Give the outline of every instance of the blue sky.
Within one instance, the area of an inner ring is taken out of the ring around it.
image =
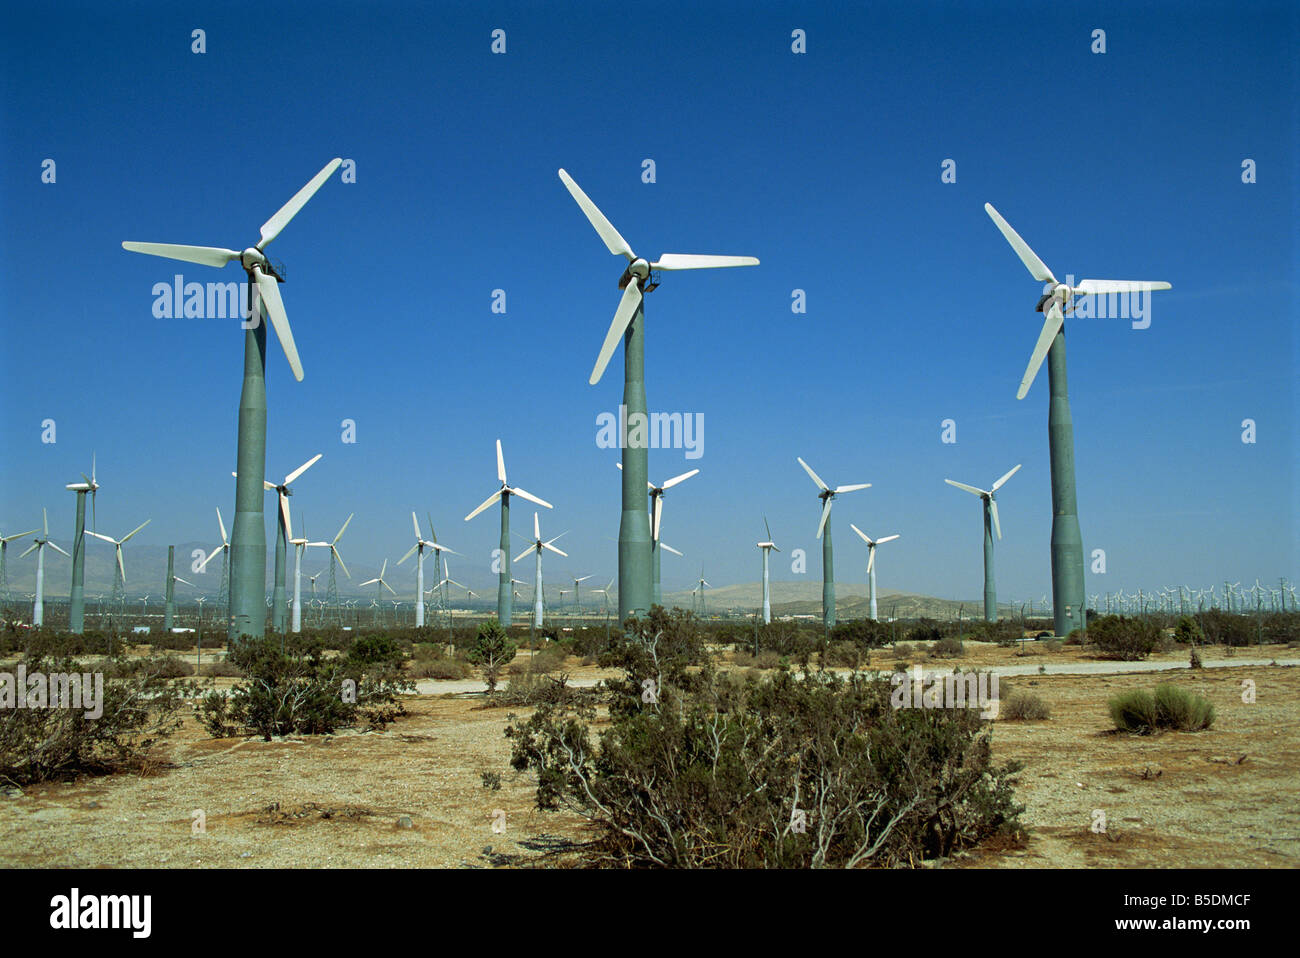
[[[0,196],[2,336],[0,529],[26,528],[48,506],[59,542],[72,535],[71,483],[98,453],[100,529],[118,535],[151,516],[142,544],[216,540],[214,505],[230,516],[243,334],[232,320],[154,318],[155,282],[242,280],[241,274],[123,252],[123,239],[244,248],[262,223],[334,155],[355,161],[356,183],[333,177],[268,250],[289,268],[282,293],[307,375],[296,384],[275,341],[268,344],[268,477],[278,478],[318,451],[325,456],[297,485],[294,503],[312,537],[327,537],[355,510],[343,552],[354,568],[398,558],[411,544],[410,511],[432,512],[440,539],[462,552],[457,579],[488,582],[496,514],[461,519],[496,487],[493,441],[502,438],[511,480],[556,504],[542,522],[572,556],[547,572],[613,576],[620,493],[615,451],[596,447],[596,417],[620,402],[621,350],[597,387],[586,380],[616,305],[622,260],[609,255],[555,175],[563,165],[638,251],[757,255],[759,268],[671,274],[647,299],[647,390],[651,410],[703,414],[703,457],[653,450],[651,478],[703,470],[667,497],[663,538],[688,556],[664,559],[665,588],[687,588],[701,567],[714,585],[757,579],[764,513],[785,556],[773,577],[790,580],[789,549],[809,551],[808,579],[819,578],[816,490],[794,460],[800,454],[831,483],[873,482],[836,503],[837,579],[863,582],[866,555],[847,525],[904,537],[881,552],[880,587],[970,598],[981,591],[980,507],[943,478],[984,486],[1019,461],[1025,466],[1001,493],[1000,598],[1050,592],[1046,371],[1023,402],[1014,396],[1042,319],[1033,309],[1040,291],[981,208],[990,200],[1059,276],[1165,280],[1146,330],[1112,318],[1066,324],[1084,550],[1105,549],[1108,573],[1087,576],[1087,592],[1297,576],[1297,321],[1298,15],[1293,4],[657,4],[642,19],[608,4],[121,3],[6,10],[0,37]],[[490,53],[493,29],[506,30],[506,54]],[[957,443],[941,443],[942,420],[957,421]],[[806,30],[807,53],[791,52],[791,30]],[[57,443],[41,443],[42,420],[56,420]],[[205,29],[207,53],[191,53],[193,29]],[[357,422],[357,443],[341,442],[343,419]],[[491,312],[493,289],[506,290],[506,314]],[[1257,183],[1241,182],[1243,159],[1256,161]],[[956,160],[956,183],[940,182],[943,160]],[[1256,420],[1257,443],[1240,441],[1245,418]],[[56,161],[56,183],[41,183],[43,159]],[[792,290],[805,290],[807,313],[792,313]],[[1106,53],[1090,52],[1096,28],[1106,30]],[[643,160],[654,160],[656,183],[642,183]]]

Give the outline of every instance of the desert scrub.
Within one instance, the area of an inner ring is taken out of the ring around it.
[[[590,821],[597,837],[580,852],[586,865],[703,868],[772,868],[910,866],[955,852],[999,831],[1016,829],[1021,808],[1014,803],[1013,786],[1018,764],[996,765],[991,760],[991,726],[972,710],[895,709],[890,681],[858,674],[842,679],[828,672],[798,678],[786,670],[761,679],[716,673],[706,661],[698,672],[664,668],[651,701],[642,694],[645,659],[631,656],[625,680],[610,682],[609,726],[592,740],[596,711],[591,700],[540,705],[528,720],[515,719],[508,727],[514,769],[536,775],[536,804],[542,810],[569,809]]]
[[[944,637],[935,641],[930,648],[930,656],[936,658],[950,658],[961,657],[965,652],[963,643],[955,637]]]
[[[1000,702],[998,718],[1008,721],[1040,721],[1050,718],[1050,708],[1037,694],[1022,691],[1012,693]]]
[[[1121,693],[1111,698],[1108,704],[1111,719],[1118,730],[1139,734],[1148,734],[1159,729],[1170,729],[1184,731],[1197,731],[1211,727],[1215,718],[1214,708],[1204,697],[1171,683],[1158,685],[1154,693],[1138,690]]]
[[[1149,620],[1116,615],[1100,617],[1088,628],[1087,641],[1106,657],[1126,661],[1133,661],[1145,659],[1162,645],[1161,629]]]
[[[185,698],[192,690],[189,683],[176,683],[144,668],[116,677],[104,676],[100,716],[87,719],[85,709],[72,707],[22,708],[0,708],[0,778],[20,785],[58,778],[67,778],[79,772],[104,773],[142,766],[153,744],[179,728]],[[68,656],[52,657],[37,654],[26,659],[27,675],[84,674],[90,669]]]

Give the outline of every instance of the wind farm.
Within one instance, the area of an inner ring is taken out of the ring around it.
[[[1088,869],[1300,865],[1287,798],[1300,784],[1300,619],[1293,289],[1295,141],[1275,132],[1299,91],[1285,69],[1295,24],[1200,8],[1155,30],[1151,10],[1111,12],[1094,28],[1046,6],[997,17],[947,2],[916,10],[752,10],[728,28],[708,5],[658,9],[677,46],[612,10],[522,8],[487,28],[470,11],[398,0],[384,18],[280,17],[260,48],[235,10],[205,13],[186,47],[110,9],[93,21],[105,43],[69,59],[73,26],[40,6],[15,11],[9,52],[4,234],[10,239],[0,523],[0,862],[16,867],[435,867]],[[99,676],[109,708],[93,721],[18,706],[19,670],[65,691]],[[1207,34],[1229,38],[1213,63],[1190,66]]]

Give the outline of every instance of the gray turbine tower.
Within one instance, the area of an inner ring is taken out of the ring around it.
[[[534,536],[528,548],[512,560],[518,562],[531,553],[535,553],[535,576],[533,600],[534,607],[533,622],[534,628],[541,628],[544,614],[543,603],[544,597],[542,571],[542,551],[547,550],[567,558],[567,554],[552,544],[567,533],[563,533],[549,540],[543,541],[540,535],[540,526],[538,513],[534,513]]]
[[[872,539],[851,523],[850,527],[868,546],[868,562],[867,567],[869,583],[869,618],[874,621],[878,619],[875,564],[876,548],[881,544],[901,538],[899,534],[883,537],[877,540]]]
[[[647,485],[651,503],[650,511],[651,531],[652,577],[652,591],[651,600],[654,605],[663,605],[661,582],[661,565],[662,551],[667,551],[679,556],[684,554],[662,542],[660,536],[664,494],[667,490],[699,473],[701,471],[697,468],[672,478],[657,487],[647,479]],[[616,463],[619,469],[623,468],[621,463]]]
[[[175,583],[181,582],[194,588],[194,584],[174,574],[174,546],[168,546],[168,572],[165,586],[164,633],[170,633],[173,627],[175,612],[175,598],[174,593]]]
[[[1138,294],[1172,287],[1166,282],[1084,279],[1075,287],[1059,282],[1050,270],[991,204],[985,203],[985,210],[1034,278],[1048,285],[1035,308],[1046,317],[1016,396],[1023,400],[1045,358],[1049,368],[1049,440],[1053,513],[1051,545],[1054,633],[1063,637],[1083,621],[1085,601],[1083,549],[1077,511],[1072,416],[1069,408],[1064,331],[1064,318],[1077,298],[1085,295]]]
[[[509,501],[513,494],[549,509],[553,508],[550,504],[518,487],[508,486],[500,438],[496,440],[497,472],[501,487],[478,507],[465,517],[465,521],[471,520],[499,499],[501,503],[501,528],[499,552],[497,558],[499,563],[498,620],[502,628],[509,628],[512,618],[512,594],[509,555]]]
[[[624,256],[629,262],[617,285],[624,291],[589,379],[591,386],[599,382],[620,340],[624,342],[625,378],[618,439],[622,453],[622,507],[618,545],[619,553],[618,595],[620,620],[648,613],[653,597],[652,538],[643,489],[648,482],[649,425],[644,378],[645,330],[643,295],[659,285],[650,272],[756,265],[760,262],[754,257],[664,254],[654,263],[638,257],[619,233],[564,169],[558,171],[559,177],[612,254]]]
[[[264,494],[267,404],[265,388],[266,328],[260,319],[264,313],[273,327],[296,379],[301,382],[304,374],[278,287],[283,274],[263,252],[343,162],[335,157],[261,227],[259,243],[242,251],[219,248],[131,242],[122,243],[125,250],[220,268],[237,259],[249,278],[249,321],[245,322],[244,369],[238,424],[236,509],[231,529],[231,580],[227,640],[238,641],[244,634],[258,639],[265,634],[266,609],[264,602],[266,559],[266,534],[264,516]],[[280,601],[283,607],[283,578],[281,574]]]
[[[293,495],[291,485],[324,455],[317,454],[285,477],[279,485],[263,479],[263,490],[277,492],[277,532],[272,597],[272,627],[275,632],[283,633],[286,629],[287,615],[286,589],[287,559],[288,544],[293,537],[288,498]],[[231,475],[238,479],[238,470]]]
[[[769,557],[771,551],[781,551],[774,543],[766,517],[764,516],[765,530],[767,534],[767,540],[756,544],[762,553],[762,618],[764,624],[770,624],[771,620],[770,599]]]
[[[990,490],[985,490],[949,479],[945,479],[946,483],[980,497],[983,503],[984,551],[984,609],[985,621],[996,622],[998,618],[994,570],[994,534],[998,540],[1002,539],[995,492],[1022,467],[1018,464],[992,484]]]
[[[838,495],[871,487],[871,483],[845,485],[831,489],[800,457],[795,458],[820,489],[818,497],[822,502],[821,514],[816,537],[823,540],[823,614],[824,628],[828,630],[836,624],[836,610],[831,529],[829,522],[833,499]]]
[[[92,501],[92,528],[94,528],[94,506],[99,486],[96,480],[95,456],[92,452],[92,474],[88,477],[82,472],[83,483],[66,484],[65,488],[76,492],[76,518],[74,530],[69,611],[70,620],[69,631],[80,635],[84,629],[84,574],[85,552],[85,496],[89,491]]]

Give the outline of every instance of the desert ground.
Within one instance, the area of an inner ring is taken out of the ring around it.
[[[487,707],[480,682],[421,681],[406,703],[409,714],[381,731],[283,738],[211,738],[188,715],[181,730],[158,746],[146,770],[0,791],[0,864],[13,867],[561,867],[573,863],[572,844],[584,840],[584,823],[573,814],[536,811],[531,781],[508,767],[507,715],[519,709]],[[1027,838],[973,849],[937,867],[1300,867],[1300,812],[1294,800],[1300,781],[1300,651],[1277,646],[1248,649],[1201,648],[1206,669],[1188,670],[1185,652],[1158,653],[1142,663],[1096,661],[1074,646],[1053,650],[1029,642],[1023,651],[969,641],[961,659],[912,659],[929,669],[994,668],[1017,690],[1035,691],[1051,708],[1051,718],[1034,722],[995,721],[995,758],[1024,762],[1017,791]],[[1210,698],[1218,717],[1209,731],[1137,736],[1113,732],[1104,703],[1114,693],[1171,679]],[[570,659],[570,681],[590,685],[606,674]],[[894,658],[887,650],[873,654],[871,667],[890,667]],[[484,772],[500,773],[500,789],[485,788]],[[1246,680],[1255,685],[1256,702],[1242,702]]]

